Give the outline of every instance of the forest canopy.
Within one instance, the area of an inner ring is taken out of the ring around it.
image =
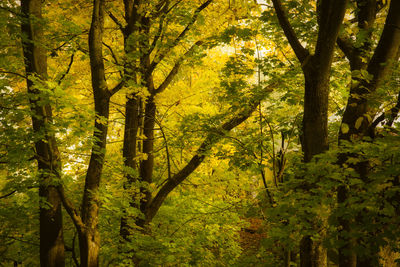
[[[345,267],[398,266],[400,262],[400,86],[400,0],[318,0],[314,1],[274,0],[75,0],[3,0],[0,7],[0,266],[256,266]]]

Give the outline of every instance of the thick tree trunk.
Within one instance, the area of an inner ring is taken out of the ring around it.
[[[32,97],[30,101],[31,106],[33,130],[37,134],[41,134],[40,140],[35,141],[36,155],[38,163],[39,181],[39,196],[44,199],[50,205],[44,204],[40,204],[40,260],[41,266],[64,266],[65,262],[62,218],[61,205],[61,201],[56,188],[52,184],[53,178],[60,178],[61,166],[60,157],[55,138],[53,134],[49,133],[48,127],[52,122],[52,115],[51,106],[40,104],[40,84],[34,84],[31,79],[27,79],[28,93],[32,95],[39,95],[39,99]],[[22,39],[23,45],[23,52],[25,60],[26,76],[35,76],[42,80],[47,78],[47,61],[46,52],[43,47],[43,27],[40,21],[35,23],[36,19],[40,20],[42,18],[41,11],[41,0],[21,0],[21,7],[24,17],[21,26],[22,32],[26,37]]]
[[[329,85],[329,72],[325,73],[319,73],[318,65],[312,65],[316,63],[309,63],[316,68],[305,72],[305,95],[304,106],[303,127],[302,146],[304,154],[304,162],[310,162],[313,156],[323,152],[328,149],[328,140],[327,121]],[[304,236],[300,243],[300,267],[318,267],[327,266],[327,252],[320,241],[313,241],[310,236]]]
[[[302,147],[304,154],[304,162],[310,162],[313,156],[322,153],[328,149],[328,109],[329,89],[330,69],[333,52],[332,50],[330,55],[331,59],[313,56],[309,56],[311,57],[303,68],[305,80],[304,112],[303,119]],[[322,246],[322,242],[318,241],[313,241],[310,236],[304,236],[300,243],[300,267],[314,267],[327,266],[327,250]]]
[[[88,231],[81,232],[79,235],[80,253],[80,266],[83,267],[95,267],[99,266],[98,258],[99,254],[100,246],[100,236],[96,228],[93,229]]]
[[[323,73],[318,70],[318,63],[311,62],[310,64],[313,68],[313,69],[305,71],[305,91],[304,104],[303,127],[302,147],[303,149],[305,162],[310,162],[313,156],[328,150],[328,133],[327,129],[328,119],[328,107],[329,83],[330,73],[328,72]]]
[[[303,71],[305,79],[304,113],[303,118],[303,125],[302,148],[304,155],[304,162],[310,162],[314,156],[328,150],[328,112],[329,86],[330,74],[336,40],[344,17],[347,1],[328,1],[321,1],[318,12],[319,18],[319,29],[317,43],[314,55],[310,55],[302,61]],[[327,266],[327,250],[323,246],[322,241],[312,241],[311,236],[305,236],[300,245],[300,266],[305,267],[316,267]]]

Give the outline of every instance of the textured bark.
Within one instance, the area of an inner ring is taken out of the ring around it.
[[[150,95],[147,99],[144,110],[143,127],[143,134],[145,138],[142,143],[142,152],[147,156],[140,162],[139,181],[148,185],[152,183],[153,179],[154,159],[153,151],[154,147],[154,129],[156,117],[156,106],[154,99],[156,93],[154,87],[153,74],[150,70],[151,61],[149,51],[151,44],[150,37],[150,31],[151,23],[150,18],[142,16],[139,31],[140,36],[142,36],[139,46],[141,48],[140,67],[141,65],[140,73],[143,79],[143,84]],[[147,185],[140,188],[140,192],[143,197],[141,198],[139,207],[141,212],[145,215],[148,203],[151,201],[152,196],[151,192],[147,189]],[[143,227],[145,223],[145,219],[137,218],[136,223],[138,226]]]
[[[344,16],[347,4],[347,0],[321,0],[318,4],[318,22],[319,26],[317,42],[314,55],[312,55],[302,46],[291,26],[280,0],[272,0],[281,27],[284,32],[302,67],[305,80],[304,113],[303,118],[302,149],[304,153],[304,161],[309,162],[316,155],[328,149],[328,133],[327,129],[328,121],[328,110],[329,88],[330,73],[335,45]],[[312,241],[310,236],[305,236],[302,240],[300,246],[300,266],[304,267],[319,266],[327,266],[327,261],[326,250],[319,244]]]
[[[52,121],[52,110],[49,104],[44,105],[40,103],[40,95],[38,100],[33,96],[40,94],[39,84],[36,84],[28,78],[27,83],[28,92],[32,97],[30,100],[32,114],[32,123],[34,132],[43,135],[40,140],[35,142],[36,156],[38,164],[39,178],[39,196],[47,201],[49,205],[40,204],[40,262],[41,266],[64,266],[65,262],[63,232],[62,223],[61,200],[52,180],[60,178],[61,167],[60,156],[54,135],[50,133],[48,128]],[[43,46],[43,28],[40,22],[36,22],[42,18],[41,9],[41,0],[21,0],[21,6],[23,17],[21,27],[22,32],[26,37],[22,39],[23,45],[23,52],[25,60],[26,77],[34,76],[40,80],[45,80],[47,77],[47,61],[46,52]]]
[[[342,123],[346,123],[349,127],[349,131],[345,133],[340,132],[339,140],[346,140],[359,139],[368,133],[369,125],[372,123],[365,119],[359,128],[354,127],[357,119],[367,114],[374,116],[376,111],[371,109],[367,99],[369,95],[373,94],[387,76],[391,70],[391,63],[398,59],[398,49],[400,41],[400,15],[400,3],[397,1],[393,1],[390,5],[388,14],[382,35],[373,55],[366,69],[373,78],[370,81],[364,80],[359,81],[351,87],[348,102],[343,117]]]

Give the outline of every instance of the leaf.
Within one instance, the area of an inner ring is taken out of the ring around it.
[[[359,129],[363,121],[364,117],[360,117],[356,120],[355,124],[355,128],[358,129]]]
[[[342,133],[345,134],[349,132],[349,128],[348,124],[344,123],[342,123],[341,128]]]

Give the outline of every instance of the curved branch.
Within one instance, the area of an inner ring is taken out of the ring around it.
[[[16,190],[15,190],[11,191],[11,192],[6,194],[2,196],[0,196],[0,199],[2,199],[12,195],[18,191]]]
[[[111,18],[121,31],[122,33],[124,30],[124,28],[121,22],[115,17],[111,11],[109,11],[107,12],[110,18]]]
[[[165,79],[161,84],[154,92],[154,94],[156,94],[160,93],[166,89],[172,81],[173,79],[176,75],[177,74],[182,63],[187,57],[190,53],[191,54],[196,46],[199,46],[203,44],[203,41],[197,41],[195,44],[190,47],[188,51],[183,54],[177,61],[172,69]]]
[[[66,197],[64,190],[64,189],[61,185],[57,187],[57,190],[62,201],[63,205],[67,212],[70,216],[77,230],[81,232],[81,233],[85,231],[85,226],[77,210],[74,206],[72,202]]]
[[[27,76],[20,74],[15,72],[5,71],[0,70],[0,73],[7,74],[15,75],[16,76],[20,77],[24,79],[27,79]]]
[[[308,50],[303,47],[300,42],[290,23],[280,0],[272,0],[274,8],[276,12],[280,26],[281,26],[288,41],[295,53],[301,64],[305,61],[309,54]]]
[[[350,62],[351,63],[353,56],[354,51],[354,47],[352,43],[349,38],[346,38],[342,36],[338,36],[337,40],[337,44],[340,49],[344,54],[346,57]]]
[[[215,128],[207,136],[203,142],[198,149],[196,153],[184,168],[183,168],[164,184],[154,198],[150,203],[146,211],[146,223],[148,223],[153,219],[156,214],[169,193],[187,178],[204,160],[206,156],[206,153],[210,150],[212,146],[225,136],[228,132],[249,118],[256,109],[258,105],[259,101],[254,102],[249,104],[248,107],[238,112],[236,116],[229,120],[219,127]]]
[[[60,85],[63,80],[70,71],[74,60],[75,53],[73,53],[70,58],[70,61],[66,71],[65,72],[58,81],[58,85]]]

